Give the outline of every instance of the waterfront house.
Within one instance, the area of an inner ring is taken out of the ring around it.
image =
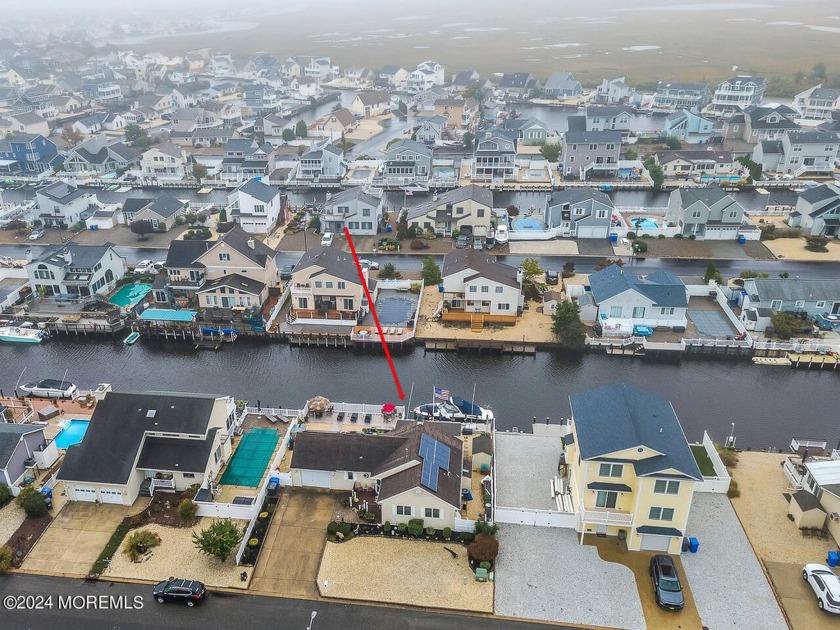
[[[81,245],[71,242],[61,245],[49,246],[38,256],[27,263],[26,269],[30,285],[34,294],[49,296],[72,294],[83,298],[99,294],[105,295],[115,288],[117,280],[121,279],[126,273],[125,259],[114,248],[113,244],[107,243],[100,245]]]
[[[460,94],[472,86],[476,86],[482,89],[492,89],[492,85],[487,79],[483,80],[477,71],[473,70],[462,70],[453,75],[452,80],[449,86],[450,91],[455,94]]]
[[[741,168],[740,164],[734,161],[732,153],[728,151],[683,150],[665,151],[654,155],[655,160],[662,168],[666,178],[681,178],[688,179],[698,177],[702,179],[712,179],[738,176]]]
[[[489,236],[492,219],[493,192],[486,188],[472,184],[447,191],[438,195],[433,195],[431,199],[408,209],[407,221],[410,229],[420,232],[431,231],[441,237],[451,237],[454,230],[479,237]]]
[[[689,110],[700,111],[711,102],[712,95],[707,83],[699,83],[668,81],[659,81],[650,104],[650,108],[670,111],[674,112],[678,110]]]
[[[441,116],[447,120],[446,126],[450,129],[461,133],[469,131],[473,132],[478,124],[480,111],[479,103],[473,98],[470,97],[465,99],[457,98],[438,99],[434,101],[434,111],[436,116]]]
[[[244,87],[244,105],[254,116],[262,116],[276,112],[280,109],[281,105],[280,99],[276,91],[272,86],[261,84],[253,84]]]
[[[91,195],[70,184],[55,182],[36,191],[36,200],[39,211],[38,218],[46,227],[61,227],[65,229],[81,221],[81,213],[87,209],[91,199]]]
[[[405,69],[396,65],[387,65],[380,69],[377,75],[378,82],[397,89],[402,89],[407,81],[410,73]]]
[[[242,185],[235,191],[230,194],[228,199],[229,219],[237,222],[245,232],[252,234],[261,234],[266,235],[271,233],[282,215],[284,198],[278,189],[263,183],[253,178]]]
[[[121,218],[119,222],[123,224],[130,224],[134,219],[137,213],[152,205],[156,199],[152,198],[144,198],[128,197],[123,201],[121,209]]]
[[[133,108],[148,108],[152,111],[152,116],[157,119],[161,118],[165,114],[172,113],[176,107],[171,94],[157,95],[159,94],[143,94],[134,99]]]
[[[255,140],[244,138],[234,138],[227,141],[225,145],[220,174],[222,178],[230,182],[240,182],[257,177],[264,177],[270,175],[276,168],[275,150],[273,145],[269,142],[260,143]]]
[[[605,336],[631,336],[635,325],[640,325],[652,328],[661,327],[686,329],[687,321],[688,293],[685,285],[679,277],[668,271],[657,271],[643,278],[615,264],[589,275],[589,285],[597,310],[596,321]]]
[[[11,123],[11,130],[12,132],[49,136],[50,128],[48,121],[38,113],[30,111],[16,114],[10,114],[7,118]]]
[[[230,273],[214,280],[209,280],[200,288],[195,291],[199,308],[215,308],[246,309],[252,307],[261,307],[268,297],[268,285],[264,283],[242,275],[238,273]]]
[[[633,109],[627,106],[609,106],[598,105],[594,106],[588,106],[585,111],[585,131],[601,131],[616,130],[621,131],[628,135],[630,131],[630,123],[634,115]]]
[[[662,133],[663,138],[675,137],[685,144],[703,144],[710,141],[714,135],[714,122],[688,110],[680,110],[666,117]]]
[[[571,179],[585,180],[592,176],[615,177],[617,172],[622,140],[622,132],[617,130],[607,131],[569,131],[564,134],[561,144],[560,169],[564,176]]]
[[[603,79],[601,84],[595,89],[594,100],[597,103],[612,105],[627,104],[636,104],[639,100],[639,96],[635,89],[629,86],[625,81],[625,77],[619,77],[613,80]]]
[[[72,173],[88,173],[103,174],[115,171],[119,169],[127,169],[138,164],[141,156],[140,150],[128,146],[122,142],[108,144],[108,138],[103,134],[97,134],[72,148],[66,154],[64,164],[65,170]]]
[[[0,139],[0,173],[19,173],[23,175],[38,174],[50,171],[63,163],[63,157],[59,155],[56,145],[50,140],[42,135],[15,133]]]
[[[581,238],[608,238],[613,216],[615,212],[614,204],[606,193],[590,187],[582,187],[557,191],[546,198],[545,220],[548,228],[558,228],[557,234],[564,237]]]
[[[813,500],[800,500],[803,506],[799,508],[800,514],[815,510],[816,506],[820,512],[810,517],[816,520],[815,525],[826,524],[828,529],[835,541],[840,540],[840,461],[832,459],[828,460],[805,461],[806,472],[802,481],[803,490],[796,493],[794,497],[806,492],[811,494],[817,500],[817,506],[813,505]],[[800,518],[798,526],[803,527],[807,526]]]
[[[336,433],[304,431],[297,434],[291,464],[292,485],[347,491],[358,497],[369,497],[365,511],[374,513],[380,523],[389,522],[395,525],[408,522],[413,518],[422,519],[424,526],[439,529],[454,527],[456,519],[461,518],[461,493],[464,464],[463,445],[459,436],[460,426],[455,423],[398,421],[393,431],[376,435],[363,435],[357,432]]]
[[[796,112],[786,105],[781,105],[774,107],[750,107],[743,111],[734,114],[724,122],[722,130],[725,140],[739,140],[751,144],[755,144],[763,140],[779,140],[786,134],[800,129],[799,125],[795,122]]]
[[[763,77],[749,76],[736,76],[719,83],[714,93],[709,109],[711,114],[719,116],[728,116],[751,107],[760,105],[766,89],[766,81]]]
[[[382,198],[367,192],[363,186],[356,186],[334,194],[328,193],[322,209],[321,220],[321,231],[342,234],[345,228],[349,230],[352,236],[373,235],[378,233],[383,222],[383,214],[384,210]]]
[[[668,224],[679,228],[684,237],[692,236],[697,239],[720,240],[736,240],[745,221],[743,206],[731,195],[724,191],[718,185],[714,184],[704,188],[679,188],[671,192],[665,218]]]
[[[798,196],[795,209],[789,214],[787,221],[791,227],[801,227],[803,232],[808,235],[840,236],[840,186],[833,184],[824,184],[803,191]]]
[[[786,312],[805,316],[812,320],[817,316],[828,315],[840,315],[840,279],[817,279],[813,280],[788,278],[745,278],[742,296],[742,306],[744,310],[756,308],[767,308],[775,312]]]
[[[155,199],[152,203],[141,210],[135,212],[133,221],[146,220],[150,221],[154,230],[165,232],[173,228],[175,225],[177,217],[183,215],[188,207],[188,203],[180,200],[167,193],[163,193]]]
[[[255,133],[262,134],[263,142],[271,142],[272,145],[277,146],[287,141],[283,138],[284,132],[288,136],[287,131],[293,135],[295,124],[292,120],[283,117],[276,113],[272,113],[256,119],[254,126]]]
[[[490,255],[481,250],[467,248],[453,251],[445,255],[441,271],[443,291],[441,295],[444,308],[441,316],[444,321],[469,321],[473,328],[482,328],[485,323],[494,323],[515,324],[518,314],[524,303],[522,292],[522,271],[514,267],[497,261],[495,256]]]
[[[679,554],[687,527],[695,483],[702,481],[702,476],[673,407],[669,401],[636,387],[622,383],[616,383],[570,396],[571,413],[570,434],[565,437],[564,467],[568,469],[568,485],[574,506],[579,516],[577,531],[583,536],[588,533],[624,537],[629,551],[650,551]]]
[[[428,145],[441,145],[446,135],[447,119],[442,116],[434,116],[432,117],[424,117],[420,125],[416,128],[415,137],[418,142]]]
[[[232,450],[232,438],[240,422],[233,397],[202,394],[170,393],[126,393],[108,392],[95,408],[83,441],[68,448],[56,478],[63,481],[67,500],[106,503],[131,506],[139,495],[152,496],[156,491],[171,492],[185,490],[191,486],[213,480],[230,457]]]
[[[289,89],[293,97],[298,100],[308,101],[310,99],[317,99],[322,95],[323,91],[316,78],[307,76],[294,77],[289,84]]]
[[[475,140],[473,152],[473,159],[471,179],[482,181],[498,181],[515,180],[517,176],[516,157],[518,138],[518,131],[513,131],[497,128],[479,133]]]
[[[499,126],[502,130],[516,132],[517,146],[530,145],[540,145],[546,142],[548,135],[548,128],[541,120],[529,117],[521,117],[513,119],[507,119],[501,122]]]
[[[319,149],[312,149],[303,154],[300,158],[293,179],[303,182],[309,182],[325,180],[332,180],[337,181],[343,178],[346,172],[346,167],[343,150],[330,143],[328,143]]]
[[[164,180],[180,180],[185,179],[190,175],[186,150],[174,144],[166,143],[156,145],[145,151],[141,156],[140,165],[143,176]]]
[[[41,470],[49,469],[58,458],[58,451],[54,441],[47,441],[45,434],[46,424],[0,422],[0,485],[5,485],[11,490],[13,495],[17,495],[24,486],[24,478],[34,472],[34,468]]]
[[[405,90],[410,93],[419,93],[436,86],[443,86],[446,79],[444,66],[434,61],[424,61],[417,65],[416,69],[410,72],[405,82]]]
[[[185,136],[181,141],[186,145],[190,145],[195,148],[206,148],[224,145],[236,135],[235,129],[228,127],[206,127],[204,128],[197,128]]]
[[[346,133],[353,131],[359,123],[354,114],[348,108],[341,108],[319,119],[309,127],[309,134],[323,136],[338,140]]]
[[[798,110],[802,118],[808,120],[832,120],[832,112],[840,111],[840,90],[836,89],[823,88],[821,84],[797,94],[794,98],[793,106]]]
[[[518,73],[509,73],[503,74],[499,81],[496,91],[499,95],[515,98],[528,98],[532,92],[541,88],[540,82],[533,74],[524,72]]]
[[[435,108],[434,104],[437,100],[449,98],[450,95],[446,88],[438,86],[434,86],[421,92],[415,93],[410,97],[410,107],[416,111],[426,111],[432,114]]]
[[[358,118],[374,117],[383,115],[391,111],[391,99],[389,93],[382,91],[366,91],[357,93],[349,107],[350,111]]]
[[[560,99],[578,96],[582,95],[582,87],[579,81],[577,81],[571,72],[559,71],[551,73],[542,88],[543,94],[548,97]]]
[[[403,186],[414,183],[425,185],[430,177],[432,169],[432,149],[425,145],[413,140],[405,139],[400,139],[391,144],[386,150],[386,159],[382,166],[380,184],[387,186]]]
[[[123,99],[122,89],[119,82],[110,78],[101,77],[85,79],[81,86],[81,94],[83,98],[94,101],[99,104],[104,105],[115,104]]]
[[[306,251],[295,268],[289,286],[291,307],[288,318],[289,323],[300,324],[318,324],[351,327],[356,325],[368,312],[369,308],[356,265],[351,255],[333,246],[322,246]],[[369,281],[367,268],[363,267],[362,271],[374,302],[377,296],[375,282]]]
[[[836,132],[820,131],[791,131],[778,140],[763,141],[758,143],[753,151],[752,160],[762,165],[763,171],[783,173],[797,178],[812,175],[825,175],[833,172],[838,150],[838,136]]]

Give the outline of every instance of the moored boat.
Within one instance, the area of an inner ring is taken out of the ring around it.
[[[132,345],[138,340],[140,336],[138,332],[136,331],[135,331],[131,333],[125,338],[123,343],[126,345]]]
[[[71,399],[75,397],[78,390],[76,385],[71,382],[65,380],[51,379],[45,379],[40,381],[26,384],[18,387],[24,393],[34,397]]]
[[[458,397],[451,397],[449,401],[451,405],[455,406],[460,412],[461,418],[458,419],[474,420],[491,421],[495,418],[493,412],[489,409],[480,407],[474,403]]]
[[[29,322],[21,323],[13,322],[7,325],[0,326],[0,341],[16,343],[41,343],[49,338],[47,333],[35,327]]]

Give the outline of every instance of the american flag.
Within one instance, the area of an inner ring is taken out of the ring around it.
[[[445,401],[449,400],[450,396],[450,391],[447,389],[443,389],[435,387],[434,392],[435,398],[441,400]]]

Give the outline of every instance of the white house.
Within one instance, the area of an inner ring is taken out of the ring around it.
[[[356,186],[332,195],[328,193],[323,209],[321,230],[341,234],[346,226],[353,236],[362,235],[376,235],[382,222],[383,210],[383,200],[365,191],[364,186]]]
[[[446,320],[491,323],[515,324],[518,313],[524,302],[521,289],[522,283],[522,272],[517,268],[498,262],[495,258],[480,250],[470,249],[454,250],[445,256],[441,272],[443,289],[442,297],[443,303],[442,319]]]
[[[387,92],[381,91],[364,91],[357,94],[353,100],[349,108],[352,113],[358,117],[373,117],[383,115],[391,111],[391,101],[390,96]]]
[[[88,208],[90,201],[90,195],[72,185],[61,182],[56,182],[36,191],[36,198],[39,211],[38,218],[46,227],[62,227],[66,228],[80,221],[82,212]]]
[[[125,275],[125,258],[118,254],[111,243],[99,245],[81,245],[70,242],[62,245],[48,247],[41,255],[26,264],[26,268],[30,285],[35,294],[42,293],[46,296],[73,294],[80,297],[87,297],[99,294],[106,294],[115,288],[117,281]]]
[[[832,237],[840,236],[840,187],[835,184],[824,184],[806,190],[799,194],[795,208],[788,217],[788,224],[794,227],[801,227],[806,235],[822,235]]]
[[[183,148],[173,144],[161,144],[154,146],[142,154],[141,161],[141,169],[143,176],[154,177],[160,179],[181,180],[188,177],[188,160],[186,152]]]
[[[283,206],[283,197],[278,189],[263,183],[256,179],[252,179],[242,185],[229,196],[229,220],[236,220],[245,232],[252,234],[271,234],[282,212]]]
[[[440,86],[444,85],[446,79],[444,66],[434,61],[425,61],[418,64],[417,69],[410,73],[406,80],[405,89],[411,93],[418,93],[436,86]]]

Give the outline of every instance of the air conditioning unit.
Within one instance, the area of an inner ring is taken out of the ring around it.
[[[837,513],[837,512],[833,512],[830,514],[830,518],[832,521],[836,521],[840,520],[840,514]]]
[[[370,473],[364,473],[363,476],[364,478],[368,478],[370,477]]]

